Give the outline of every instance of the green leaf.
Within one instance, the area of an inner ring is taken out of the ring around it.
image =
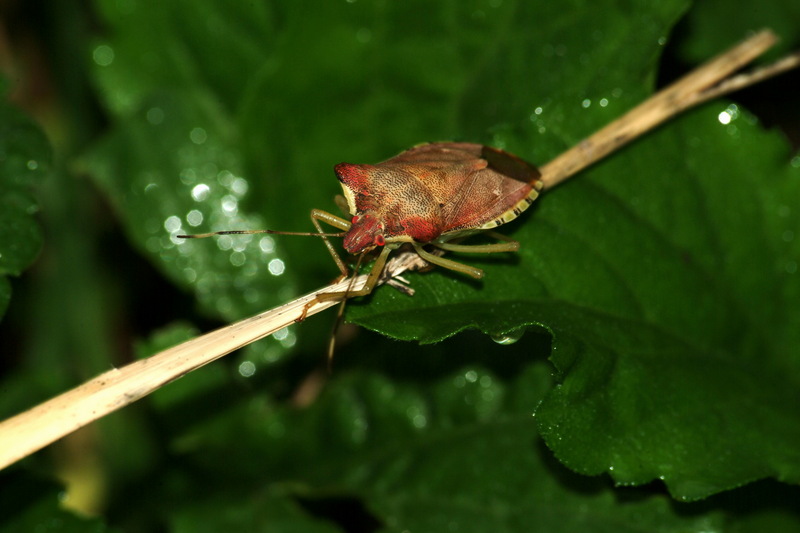
[[[643,513],[656,525],[670,512],[673,529],[702,529],[725,522],[712,511],[697,519],[673,512],[662,495],[626,508],[604,484],[587,495],[558,478],[564,474],[535,443],[538,431],[557,458],[581,474],[608,474],[619,484],[641,484],[660,478],[677,499],[697,499],[768,476],[796,484],[800,477],[798,402],[797,311],[797,174],[781,137],[763,132],[742,109],[717,101],[663,128],[551,192],[506,229],[523,247],[519,254],[490,257],[457,256],[487,272],[479,283],[442,270],[408,276],[417,293],[412,299],[386,286],[349,309],[348,319],[392,337],[431,343],[473,327],[499,338],[550,335],[557,383],[549,393],[548,369],[532,360],[539,351],[517,349],[519,374],[494,374],[500,354],[476,342],[449,341],[430,360],[407,353],[380,360],[410,385],[367,371],[352,378],[336,374],[312,409],[296,411],[283,406],[290,385],[269,383],[271,395],[242,409],[203,395],[219,409],[203,421],[196,412],[174,449],[212,479],[259,485],[266,477],[289,493],[311,498],[356,494],[389,530],[413,526],[434,531],[449,523],[516,530],[537,520],[571,530],[623,511],[630,522]],[[585,2],[293,3],[280,7],[210,1],[151,6],[100,2],[113,36],[94,47],[95,80],[111,115],[111,132],[84,157],[87,168],[111,198],[134,244],[175,281],[194,290],[207,310],[229,319],[250,314],[328,282],[337,273],[320,243],[284,236],[179,241],[178,233],[265,227],[296,232],[307,228],[310,207],[331,209],[338,187],[330,167],[341,161],[375,163],[421,141],[448,139],[486,142],[541,164],[632,107],[651,93],[662,49],[686,2]],[[535,502],[568,500],[558,516],[544,516]],[[293,331],[317,347],[326,340],[305,324]],[[368,368],[380,347],[364,344],[358,362]],[[476,352],[490,354],[491,361],[458,371]],[[422,379],[417,370],[436,366],[435,378]],[[183,411],[165,417],[183,421]]]
[[[221,492],[213,501],[204,500],[179,510],[170,520],[171,531],[178,533],[213,533],[221,531],[268,531],[292,533],[335,533],[342,530],[321,519],[308,515],[296,501],[284,494],[262,491],[244,500],[237,497],[232,498]]]
[[[38,209],[38,204],[33,195],[32,189],[47,171],[50,159],[50,147],[45,137],[35,124],[18,110],[4,102],[0,106],[0,318],[5,313],[11,297],[11,287],[8,276],[19,276],[34,260],[41,249],[42,235],[34,216]]]
[[[641,142],[622,157],[615,158],[544,197],[528,221],[512,234],[524,244],[517,262],[486,266],[486,280],[479,285],[464,283],[449,273],[435,273],[412,281],[417,293],[413,301],[383,290],[369,305],[352,309],[359,323],[395,336],[433,342],[470,326],[495,335],[527,325],[545,325],[555,338],[553,361],[560,372],[560,383],[536,413],[544,438],[559,458],[574,469],[593,475],[607,470],[618,483],[631,484],[662,478],[677,498],[694,499],[770,475],[796,484],[800,475],[798,398],[798,362],[793,349],[798,342],[796,265],[800,250],[792,237],[799,224],[788,199],[798,197],[800,171],[787,165],[788,154],[777,138],[758,131],[743,118],[734,123],[735,130],[714,124],[724,104],[710,107]]]
[[[335,381],[309,409],[281,408],[264,396],[227,410],[223,415],[188,428],[174,445],[182,460],[201,478],[222,480],[226,503],[213,493],[199,496],[193,507],[216,509],[212,516],[192,514],[181,520],[211,524],[231,523],[232,518],[249,523],[269,520],[259,510],[266,501],[302,501],[309,510],[324,508],[326,503],[349,497],[365,503],[357,518],[382,522],[385,531],[440,531],[448,528],[460,531],[521,531],[533,524],[548,531],[609,531],[630,530],[689,531],[728,530],[731,512],[739,503],[721,500],[708,505],[685,504],[677,514],[665,495],[643,490],[620,493],[604,478],[586,478],[570,473],[553,461],[530,421],[529,405],[540,400],[549,382],[548,364],[519,361],[525,368],[514,377],[500,376],[478,365],[458,369],[419,384],[398,382],[378,375],[348,374]],[[759,489],[781,500],[757,503],[754,491],[738,496],[748,503],[735,521],[743,531],[757,531],[771,521],[789,529],[798,522],[780,511],[793,505],[768,486]],[[487,352],[487,359],[502,358],[505,348],[474,336],[456,343]],[[441,347],[425,347],[415,361],[447,355]],[[259,504],[254,507],[240,503],[242,493],[251,498],[255,489]],[[236,454],[231,453],[229,434],[237,434]],[[282,512],[272,522],[280,528]],[[531,349],[529,339],[519,342]],[[387,355],[396,357],[402,349]]]
[[[779,135],[763,133],[741,109],[720,101],[684,117],[541,198],[531,214],[508,229],[523,245],[518,258],[469,261],[487,272],[482,283],[463,282],[455,273],[439,272],[411,281],[418,293],[412,301],[383,289],[367,305],[351,308],[350,317],[360,324],[395,337],[433,342],[472,326],[494,335],[530,325],[543,326],[554,335],[553,362],[560,372],[559,384],[536,411],[541,432],[554,453],[571,468],[587,474],[609,473],[619,484],[638,484],[661,478],[678,499],[697,499],[768,476],[794,483],[800,482],[800,420],[797,410],[800,374],[794,348],[798,343],[798,244],[794,236],[800,225],[791,199],[800,196],[800,169],[789,165],[790,153]],[[525,95],[535,107],[539,90],[552,96],[530,114],[518,108],[506,116],[532,116],[532,120],[499,135],[501,145],[536,146],[543,137],[567,137],[568,145],[592,131],[591,125],[579,134],[559,135],[571,121],[566,112],[590,115],[583,123],[600,125],[629,107],[612,98],[616,87],[624,94],[642,94],[640,85],[574,74],[568,89],[560,92],[546,80]],[[514,102],[501,96],[506,87],[522,85],[531,74],[522,69],[497,70],[481,88],[481,100]],[[614,70],[619,59],[603,47],[586,53],[593,72]],[[513,62],[515,55],[537,58],[543,45],[536,40],[527,46],[513,42],[496,54]],[[639,54],[639,67],[627,66],[629,76],[650,67],[647,54]],[[527,68],[549,73],[560,69],[557,63],[533,63]],[[730,124],[720,125],[719,113],[733,118]]]
[[[680,48],[686,59],[693,62],[700,62],[716,54],[723,47],[747,33],[764,28],[771,28],[780,38],[775,50],[766,54],[773,59],[782,54],[795,50],[800,43],[797,32],[797,22],[800,18],[800,4],[791,0],[778,0],[757,4],[741,4],[747,6],[747,17],[726,17],[732,7],[730,3],[720,0],[709,0],[696,3],[685,21],[685,28],[690,37]]]

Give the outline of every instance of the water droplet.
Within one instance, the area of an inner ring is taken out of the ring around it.
[[[508,332],[491,336],[492,340],[498,344],[503,345],[510,345],[515,343],[521,339],[527,329],[523,327],[524,328],[518,328]]]
[[[233,238],[229,235],[221,235],[217,240],[217,246],[220,250],[224,250],[226,251],[231,249],[233,245]]]
[[[269,236],[266,236],[259,239],[258,245],[262,252],[266,253],[270,253],[274,252],[275,248],[275,242],[273,238]]]
[[[234,266],[239,267],[245,264],[246,260],[246,255],[240,251],[236,250],[230,254],[229,261]]]
[[[226,215],[236,215],[238,211],[238,200],[232,195],[227,195],[222,198],[221,207],[223,211]]]
[[[297,337],[295,333],[291,331],[289,331],[285,339],[280,340],[281,345],[285,348],[290,348],[295,345],[297,341]]]
[[[207,134],[204,128],[196,127],[191,130],[190,134],[190,138],[193,143],[200,145],[206,142],[207,138]]]
[[[219,184],[231,190],[233,183],[236,179],[236,176],[228,170],[221,170],[217,175],[217,180]]]
[[[235,194],[241,197],[245,195],[249,187],[249,183],[245,179],[240,177],[236,177],[231,183],[230,190]]]
[[[110,66],[114,59],[114,51],[110,46],[106,45],[100,45],[94,49],[93,54],[93,59],[96,64],[102,67]]]
[[[210,188],[206,183],[201,183],[192,188],[191,195],[194,200],[198,202],[204,201],[208,196],[210,192]]]
[[[182,183],[187,185],[196,182],[196,173],[194,169],[190,168],[186,168],[181,171],[179,176]]]
[[[250,361],[243,361],[239,366],[238,370],[241,376],[246,377],[250,377],[254,375],[256,371],[256,367],[254,363]]]
[[[413,405],[406,408],[406,416],[410,419],[413,426],[418,429],[423,428],[427,425],[427,418],[424,412],[419,406]]]
[[[274,333],[273,336],[284,348],[289,348],[293,346],[297,341],[297,337],[290,327],[284,327]]]
[[[164,220],[164,227],[168,232],[173,233],[180,230],[181,226],[181,221],[179,217],[173,215]]]
[[[183,269],[184,278],[187,282],[192,283],[197,280],[197,273],[195,269],[186,267],[188,268]]]
[[[189,225],[195,227],[199,226],[203,222],[204,216],[199,210],[193,209],[187,214],[186,219]]]
[[[27,168],[30,170],[34,170],[38,169],[38,162],[35,160],[29,160],[27,163]]]
[[[273,275],[278,276],[283,274],[285,270],[285,263],[280,259],[276,258],[271,260],[268,264],[268,268],[269,272]]]
[[[581,102],[581,106],[584,108],[589,108],[591,105],[591,100],[589,99],[585,99]]]

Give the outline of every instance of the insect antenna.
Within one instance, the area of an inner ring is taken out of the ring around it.
[[[200,238],[205,238],[214,236],[227,235],[267,234],[287,235],[302,236],[333,237],[344,237],[347,232],[331,233],[309,232],[292,232],[272,230],[263,229],[261,230],[229,230],[198,234],[187,234],[177,235],[177,238],[185,239]]]
[[[330,237],[343,237],[348,233],[345,231],[335,233],[313,232],[292,232],[262,229],[260,230],[227,230],[198,234],[185,234],[177,235],[176,238],[187,239],[193,239],[206,238],[215,236],[232,235],[269,234],[303,236],[313,236],[325,238]],[[352,292],[360,268],[363,262],[365,254],[360,254],[353,269],[353,274],[344,292],[340,293],[342,298],[333,327],[328,345],[327,354],[327,368],[330,373],[332,369],[332,364],[335,346],[335,338],[343,319],[346,302]],[[343,262],[340,268],[342,268],[343,278],[347,273]]]

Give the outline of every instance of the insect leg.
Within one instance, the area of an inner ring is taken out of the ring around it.
[[[343,195],[336,195],[334,198],[335,203],[342,213],[349,214],[349,207],[345,198]]]
[[[387,260],[389,254],[393,248],[386,246],[376,260],[370,272],[364,285],[361,289],[353,291],[348,288],[348,290],[318,294],[315,298],[306,304],[296,322],[302,322],[306,317],[307,312],[311,305],[319,302],[333,300],[342,300],[343,302],[350,297],[363,296],[370,294],[374,288],[382,272]],[[361,259],[359,257],[359,265]]]
[[[353,291],[350,290],[337,292],[325,293],[318,295],[316,299],[322,301],[359,296],[364,296],[370,294],[376,285],[385,265],[389,254],[394,249],[389,246],[385,246],[378,257],[375,261],[364,285],[361,289]]]
[[[486,244],[468,245],[464,245],[446,242],[440,243],[435,242],[430,244],[444,250],[457,252],[478,253],[487,253],[514,252],[519,250],[520,244],[519,242],[505,235],[492,231],[486,231],[485,235],[505,242]]]
[[[482,233],[485,235],[498,240],[509,242],[519,242],[506,235],[490,230],[486,230]]]
[[[312,222],[319,233],[324,233],[320,224],[321,221],[344,231],[349,230],[351,226],[350,222],[325,211],[316,209],[312,209],[311,214]],[[322,238],[329,252],[336,263],[341,273],[340,280],[347,276],[349,270],[330,241],[326,236]]]
[[[411,243],[415,250],[422,258],[430,263],[471,276],[472,277],[478,279],[482,278],[484,274],[482,270],[474,267],[443,258],[425,251],[422,245],[417,243]],[[436,246],[441,246],[438,244],[433,244]],[[450,245],[454,247],[458,245]],[[467,248],[473,248],[468,246]]]
[[[519,251],[519,242],[515,241],[508,241],[510,242],[484,244],[466,245],[446,243],[432,243],[435,247],[448,251],[474,253],[489,253],[510,252]]]

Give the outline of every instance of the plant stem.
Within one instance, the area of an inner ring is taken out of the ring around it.
[[[683,111],[709,100],[756,83],[798,66],[800,62],[800,54],[796,53],[786,57],[770,65],[746,74],[730,77],[734,72],[742,68],[762,54],[778,40],[771,30],[763,30],[722,54],[695,69],[685,76],[657,93],[622,116],[593,134],[540,168],[545,190],[549,189],[572,176]]]

